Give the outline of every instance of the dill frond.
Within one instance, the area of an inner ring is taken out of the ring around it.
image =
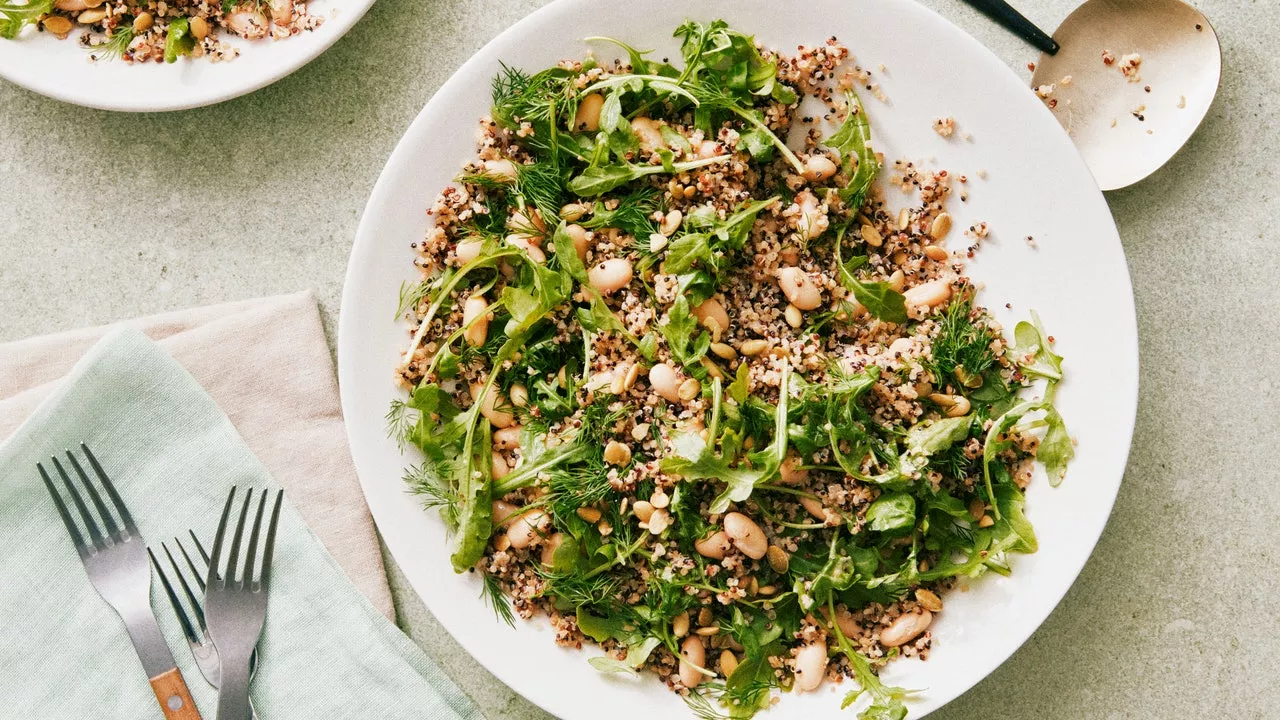
[[[101,43],[86,46],[85,49],[93,53],[95,58],[115,59],[121,57],[128,48],[134,37],[134,33],[131,25],[122,23]]]
[[[385,417],[388,436],[397,442],[398,447],[402,450],[407,446],[409,433],[418,420],[417,411],[412,408],[405,401],[394,398]]]
[[[501,589],[498,579],[492,575],[484,572],[481,593],[481,597],[493,610],[496,618],[514,629],[515,625],[514,612],[509,598]]]
[[[413,282],[403,281],[399,290],[399,299],[395,316],[397,320],[403,317],[410,311],[417,312],[417,307],[429,297],[431,285],[425,281]]]

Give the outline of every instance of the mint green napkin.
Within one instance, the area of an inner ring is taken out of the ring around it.
[[[182,367],[138,331],[124,329],[112,332],[94,347],[34,415],[0,449],[0,717],[53,719],[163,718],[119,618],[91,587],[69,537],[37,473],[35,463],[84,441],[89,444],[112,478],[146,540],[153,546],[191,530],[210,540],[230,486],[268,488],[274,483],[214,402]],[[346,718],[444,720],[479,718],[472,704],[423,653],[356,590],[285,499],[277,541],[268,614],[252,696],[262,720],[342,720]],[[159,581],[152,584],[152,606],[204,718],[214,717],[216,695],[199,674]]]

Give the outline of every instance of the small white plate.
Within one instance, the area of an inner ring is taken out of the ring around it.
[[[282,78],[311,61],[338,40],[362,17],[375,0],[312,0],[308,4],[309,13],[326,19],[318,28],[278,41],[268,39],[247,41],[226,33],[227,41],[240,49],[240,56],[231,61],[214,63],[205,58],[181,58],[177,63],[126,63],[118,59],[90,61],[90,51],[80,46],[77,37],[84,31],[78,26],[65,41],[27,26],[16,40],[0,39],[0,77],[48,97],[87,107],[128,112],[150,112],[180,110],[210,105],[250,93]]]
[[[973,686],[1013,653],[1053,610],[1086,562],[1108,518],[1125,466],[1136,411],[1137,329],[1130,282],[1120,241],[1104,199],[1069,139],[1049,112],[1011,71],[977,42],[927,9],[905,0],[812,0],[793,12],[766,0],[707,0],[694,6],[680,0],[653,2],[561,0],[529,16],[484,47],[441,88],[413,123],[391,157],[366,207],[350,261],[342,305],[338,349],[341,395],[353,456],[374,518],[389,549],[429,608],[465,649],[513,689],[562,719],[690,717],[682,702],[650,676],[639,680],[602,675],[587,665],[588,652],[557,648],[545,619],[519,623],[515,632],[497,621],[481,600],[478,578],[451,572],[443,526],[406,491],[400,477],[415,456],[401,453],[387,437],[383,417],[391,400],[402,395],[393,382],[393,370],[410,334],[394,317],[400,281],[416,278],[409,244],[421,238],[429,223],[425,210],[473,152],[475,120],[489,109],[489,82],[501,61],[533,71],[584,53],[583,36],[610,35],[665,56],[679,57],[671,31],[691,14],[704,21],[719,18],[785,52],[837,35],[882,85],[888,104],[863,94],[872,122],[873,142],[891,160],[903,156],[968,176],[956,189],[969,197],[950,203],[958,224],[948,244],[963,247],[962,228],[986,220],[992,230],[969,274],[986,285],[980,298],[1007,327],[1036,309],[1065,357],[1068,377],[1058,394],[1060,408],[1079,447],[1066,482],[1052,490],[1041,475],[1028,494],[1027,511],[1041,543],[1037,555],[1015,557],[1012,577],[986,576],[945,597],[930,660],[893,662],[885,674],[890,683],[923,690],[911,704],[913,717],[923,716]],[[762,718],[837,717],[840,699],[852,682],[809,695],[787,696]],[[934,118],[951,115],[957,122],[956,136],[944,140],[930,128]],[[908,200],[882,181],[892,204]]]

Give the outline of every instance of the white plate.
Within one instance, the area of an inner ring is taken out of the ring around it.
[[[149,112],[179,110],[209,105],[250,93],[282,78],[311,61],[338,40],[362,17],[375,0],[310,0],[309,13],[326,19],[319,27],[280,41],[267,40],[247,41],[226,33],[228,41],[240,49],[240,56],[231,61],[214,63],[206,59],[183,58],[172,64],[150,62],[129,64],[117,59],[90,62],[90,52],[78,45],[79,27],[64,41],[28,26],[17,40],[0,40],[0,76],[32,91],[66,102],[100,109],[131,112]]]
[[[1066,483],[1052,490],[1041,476],[1028,494],[1027,512],[1041,541],[1037,555],[1016,557],[1012,577],[984,576],[967,592],[950,594],[935,629],[931,660],[892,663],[886,675],[890,682],[923,690],[911,707],[918,718],[978,683],[1022,644],[1059,602],[1085,563],[1106,522],[1125,467],[1136,409],[1137,379],[1136,321],[1126,263],[1108,208],[1084,164],[1054,118],[1006,66],[979,44],[937,15],[906,0],[812,0],[799,12],[782,12],[776,2],[712,0],[697,4],[702,21],[720,17],[774,47],[791,50],[836,35],[850,46],[860,65],[876,70],[890,103],[863,96],[872,118],[873,141],[891,159],[906,155],[967,175],[968,201],[951,203],[958,222],[950,245],[961,246],[960,229],[985,219],[992,230],[970,274],[987,285],[981,297],[1008,326],[1036,308],[1066,359],[1068,378],[1061,388],[1059,407],[1079,445]],[[473,153],[475,119],[489,109],[488,84],[500,61],[535,71],[586,49],[579,37],[604,34],[678,58],[671,32],[691,12],[682,0],[651,2],[560,0],[519,22],[476,54],[443,86],[415,120],[391,157],[366,208],[351,257],[342,304],[338,350],[341,394],[352,451],[372,513],[391,552],[435,616],[485,667],[521,694],[561,718],[687,717],[681,701],[650,678],[642,682],[600,674],[586,664],[587,653],[556,648],[546,621],[520,622],[515,632],[500,623],[480,600],[478,578],[451,572],[442,525],[401,484],[402,467],[415,460],[386,438],[383,415],[394,396],[393,369],[408,338],[406,327],[393,321],[399,281],[416,277],[409,243],[422,238],[432,197]],[[766,717],[798,718],[815,712],[834,717],[848,683],[807,696],[786,696]],[[953,114],[958,136],[946,141],[931,131],[932,119]]]

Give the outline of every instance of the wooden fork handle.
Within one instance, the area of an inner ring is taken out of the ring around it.
[[[150,679],[151,685],[166,720],[202,720],[201,716],[179,669],[174,667]]]

